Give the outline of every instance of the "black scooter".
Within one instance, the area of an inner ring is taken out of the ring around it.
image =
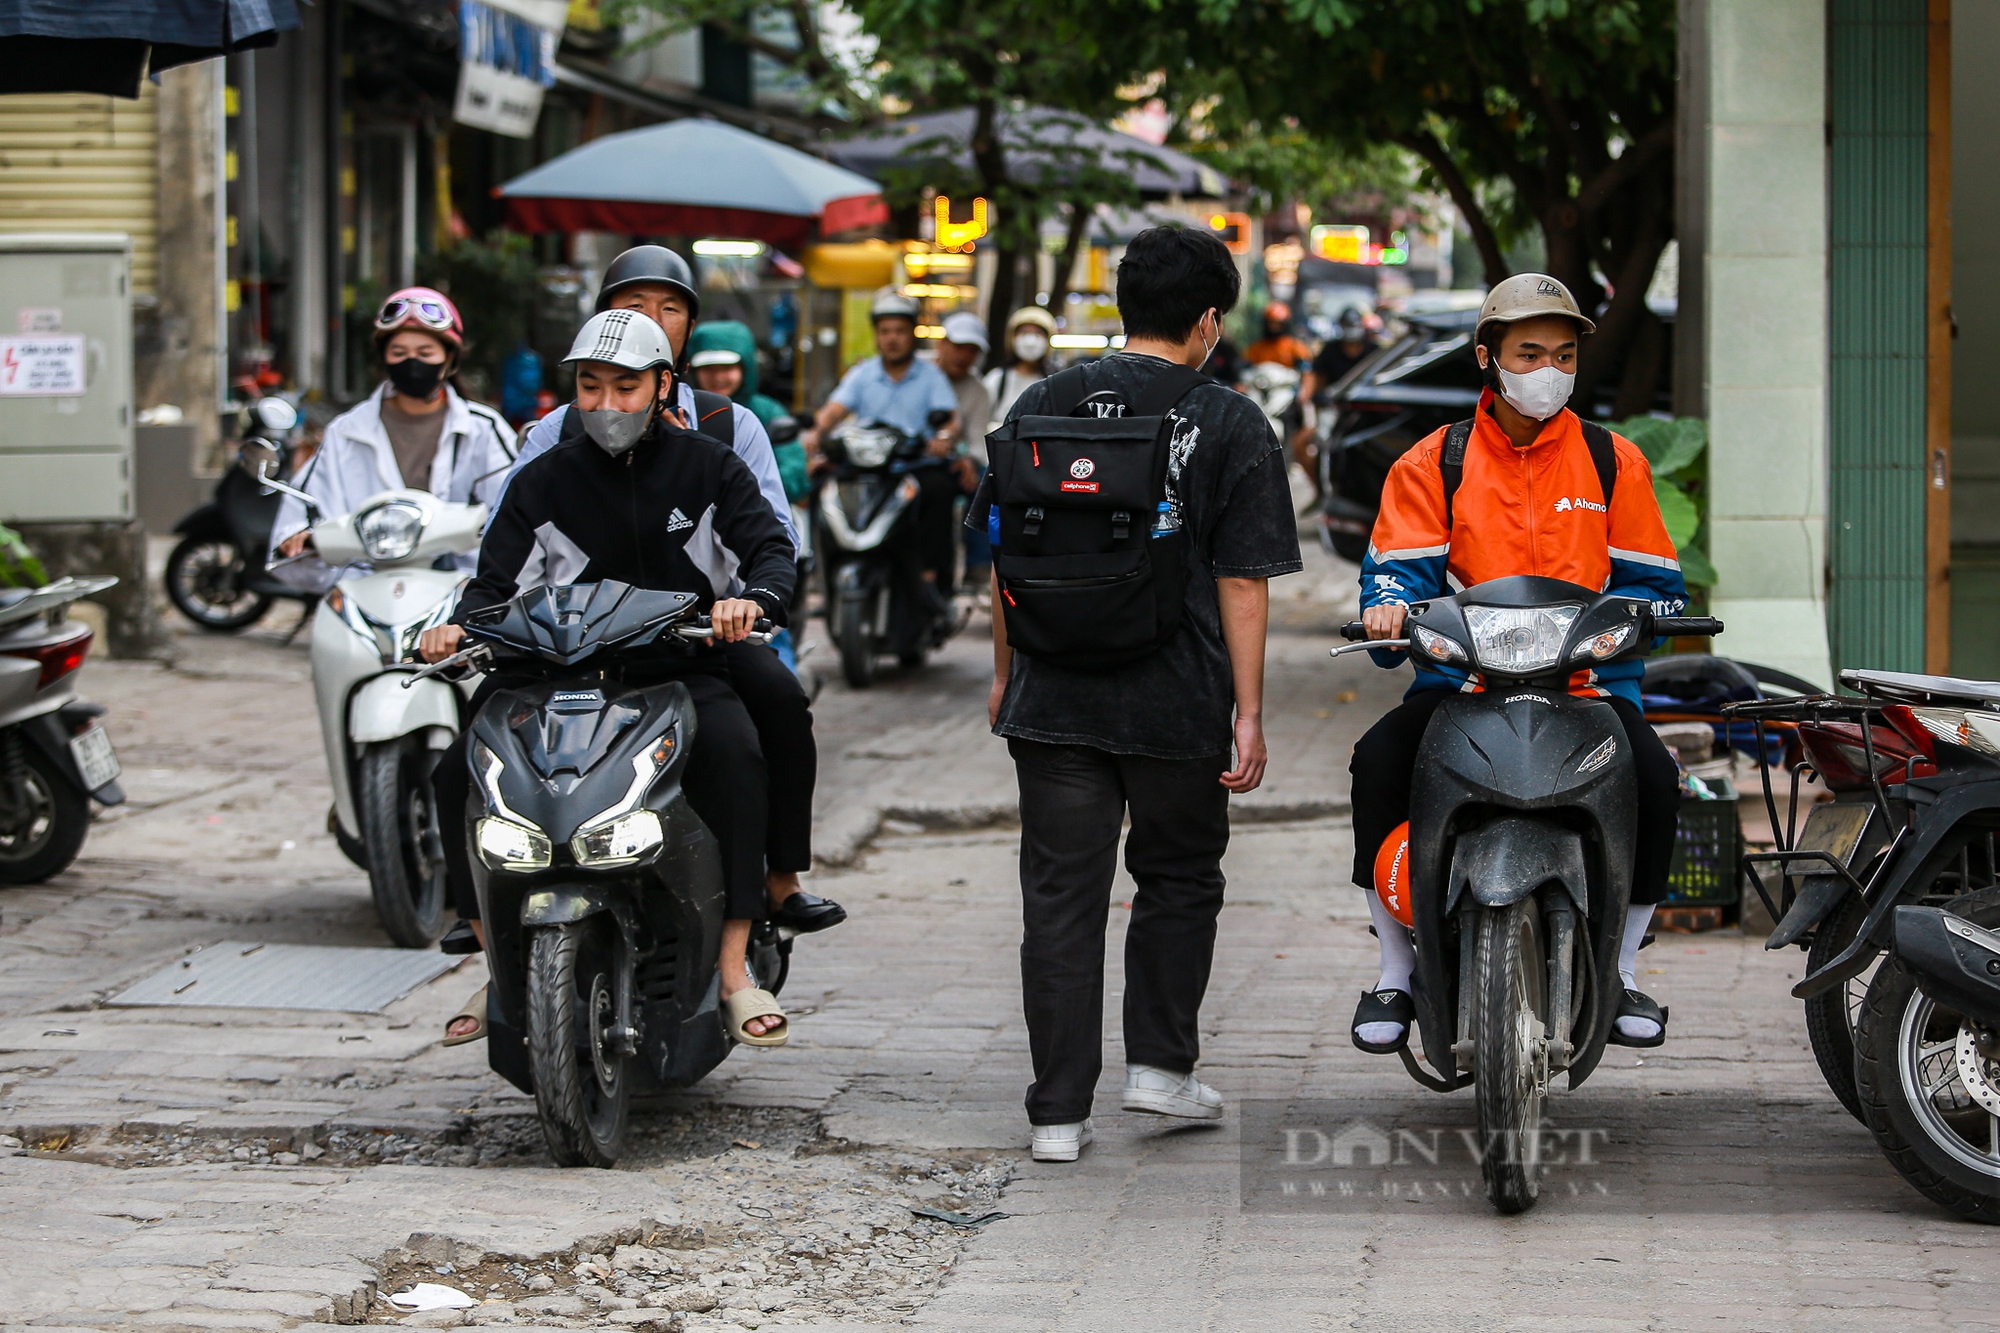
[[[542,677],[536,684],[496,692],[474,718],[468,756],[474,779],[465,822],[491,970],[487,1044],[490,1067],[535,1098],[545,1138],[557,1164],[610,1167],[623,1151],[631,1096],[694,1084],[732,1049],[720,1010],[718,955],[725,914],[719,843],[688,803],[680,784],[698,735],[696,714],[685,685],[672,681],[640,687],[624,684],[626,667],[713,637],[691,594],[644,590],[607,581],[534,589],[466,617],[468,648],[410,677],[488,669]],[[776,995],[787,977],[790,947],[767,922],[751,938],[748,962],[754,983]],[[768,642],[772,626],[760,620],[753,641]]]
[[[297,410],[283,398],[265,397],[246,410],[244,433],[235,461],[218,483],[212,500],[186,515],[172,530],[182,538],[169,554],[163,579],[170,602],[197,627],[214,632],[234,632],[257,622],[279,598],[302,602],[302,615],[292,634],[309,621],[320,596],[278,579],[266,565],[271,534],[283,497],[262,487],[264,479],[290,477],[296,452],[292,437],[299,420]]]
[[[1475,1086],[1485,1180],[1502,1213],[1522,1213],[1538,1199],[1543,1109],[1552,1074],[1567,1071],[1571,1089],[1586,1080],[1602,1056],[1622,992],[1616,965],[1633,873],[1636,796],[1634,770],[1620,721],[1607,702],[1567,694],[1571,673],[1647,655],[1657,636],[1720,634],[1714,619],[1657,616],[1650,603],[1551,579],[1513,576],[1409,607],[1406,639],[1354,643],[1333,650],[1335,656],[1371,648],[1406,648],[1435,662],[1481,672],[1485,689],[1446,697],[1427,727],[1416,766],[1410,817],[1410,895],[1418,965],[1412,990],[1428,1073],[1405,1045],[1400,1056],[1413,1079],[1439,1092]],[[1348,639],[1366,639],[1356,622],[1342,631]]]
[[[928,456],[925,440],[880,422],[843,424],[828,435],[821,447],[829,467],[819,480],[813,511],[812,551],[825,577],[824,614],[849,686],[863,689],[873,683],[878,656],[892,653],[905,668],[920,666],[928,652],[946,642],[960,623],[949,603],[924,580],[921,540],[917,527],[920,489],[919,472],[946,467],[946,460]],[[933,413],[932,428],[940,427],[950,414]]]
[[[1810,808],[1802,827],[1778,819],[1768,769],[1764,789],[1778,848],[1744,858],[1746,879],[1780,923],[1765,947],[1807,947],[1809,969],[1792,993],[1808,1003],[1809,1032],[1830,1086],[1872,1131],[1891,1166],[1924,1195],[1969,1219],[2000,1224],[2000,851],[2000,684],[1911,674],[1846,669],[1839,682],[1854,694],[1733,705],[1724,711],[1759,725],[1795,725],[1803,754],[1793,768],[1793,809],[1801,775],[1815,771],[1836,797]],[[1754,868],[1769,864],[1778,872],[1779,900],[1774,903]],[[1847,1068],[1828,1067],[1850,1049]]]

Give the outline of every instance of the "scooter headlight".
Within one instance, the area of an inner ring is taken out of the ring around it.
[[[406,558],[416,549],[424,528],[424,515],[417,506],[402,501],[390,501],[357,514],[354,525],[357,538],[371,561],[392,561]]]
[[[1623,649],[1630,641],[1635,631],[1633,624],[1628,622],[1587,639],[1578,645],[1571,655],[1572,661],[1579,661],[1587,658],[1599,661],[1608,659]]]
[[[843,437],[848,460],[860,468],[877,468],[888,462],[900,440],[900,436],[892,430],[861,428],[847,431]]]
[[[547,868],[552,863],[551,841],[539,830],[505,819],[487,816],[476,822],[475,841],[482,858],[491,868],[512,871],[529,871]]]
[[[1569,631],[1582,609],[1581,605],[1567,604],[1547,607],[1519,608],[1471,606],[1464,608],[1464,618],[1471,633],[1475,656],[1481,668],[1512,673],[1528,673],[1556,666]]]
[[[639,809],[620,816],[605,823],[579,831],[571,840],[571,850],[579,865],[601,868],[632,864],[663,843],[663,828],[658,815],[650,809]]]
[[[1466,653],[1460,645],[1446,636],[1420,626],[1412,626],[1412,633],[1417,649],[1432,660],[1439,662],[1466,661]]]

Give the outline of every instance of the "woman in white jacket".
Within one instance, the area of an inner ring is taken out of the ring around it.
[[[286,495],[273,527],[273,551],[280,557],[303,553],[312,521],[351,514],[369,497],[390,489],[419,489],[451,502],[493,502],[515,457],[514,432],[495,410],[464,398],[448,383],[463,349],[464,329],[456,309],[444,295],[428,288],[407,288],[390,295],[378,314],[373,338],[386,379],[372,395],[328,424],[318,451],[292,484],[318,501],[318,514],[309,517],[302,501]],[[280,569],[295,582],[329,588],[341,572],[310,558]],[[476,567],[476,547],[458,556],[460,566],[469,571]]]

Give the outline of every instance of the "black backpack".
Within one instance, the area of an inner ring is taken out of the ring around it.
[[[1191,389],[1212,381],[1192,369],[1173,365],[1160,373],[1122,416],[1072,416],[1087,393],[1085,366],[1076,366],[1049,380],[1049,414],[1019,415],[988,436],[989,498],[1000,518],[994,561],[1009,646],[1028,657],[1073,670],[1102,672],[1157,652],[1179,630],[1183,612],[1188,562],[1186,531],[1153,532],[1165,511],[1171,422],[1166,415]]]
[[[1448,426],[1440,457],[1440,468],[1445,509],[1445,525],[1448,544],[1453,525],[1453,499],[1463,480],[1464,458],[1476,421],[1469,419]],[[1597,422],[1580,420],[1581,430],[1599,480],[1607,517],[1614,493],[1617,474],[1615,443],[1611,431]]]

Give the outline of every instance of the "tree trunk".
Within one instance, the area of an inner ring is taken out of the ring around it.
[[[997,248],[994,281],[990,297],[987,322],[989,349],[985,365],[987,369],[1008,364],[1004,344],[1008,319],[1019,303],[1016,293],[1021,254],[1004,239]]]
[[[1058,258],[1050,294],[1049,311],[1059,320],[1063,318],[1067,298],[1071,291],[1071,281],[1075,265],[1095,210],[1095,206],[1073,200],[1070,204],[1070,213],[1063,247]]]
[[[1621,375],[1614,411],[1621,417],[1651,409],[1663,358],[1663,349],[1645,349],[1641,335],[1660,323],[1645,305],[1646,294],[1671,231],[1671,165],[1629,176],[1607,203],[1606,213],[1617,207],[1624,209],[1623,225],[1606,229],[1611,233],[1609,272],[1612,287],[1611,300],[1597,318],[1598,333],[1585,343],[1575,398],[1587,409],[1592,409],[1608,375],[1615,370]],[[1593,298],[1572,287],[1588,312],[1603,290],[1592,279],[1589,285]],[[1572,239],[1580,248],[1584,243],[1580,227]],[[1552,265],[1552,272],[1568,281],[1567,275]]]
[[[1401,140],[1402,145],[1414,152],[1431,167],[1443,183],[1467,226],[1482,259],[1485,281],[1489,287],[1503,280],[1510,272],[1494,231],[1469,181],[1438,140],[1426,133]]]
[[[999,358],[1007,320],[1016,305],[1016,285],[1021,249],[1016,238],[1022,234],[1022,219],[1009,216],[1015,201],[1007,189],[1010,179],[998,121],[998,108],[995,99],[990,96],[975,102],[975,120],[969,146],[978,184],[978,192],[994,202],[995,207],[1005,209],[989,237],[995,247],[997,260],[988,311],[988,367],[1002,363]],[[1026,234],[1032,238],[1035,230],[1030,222]]]

